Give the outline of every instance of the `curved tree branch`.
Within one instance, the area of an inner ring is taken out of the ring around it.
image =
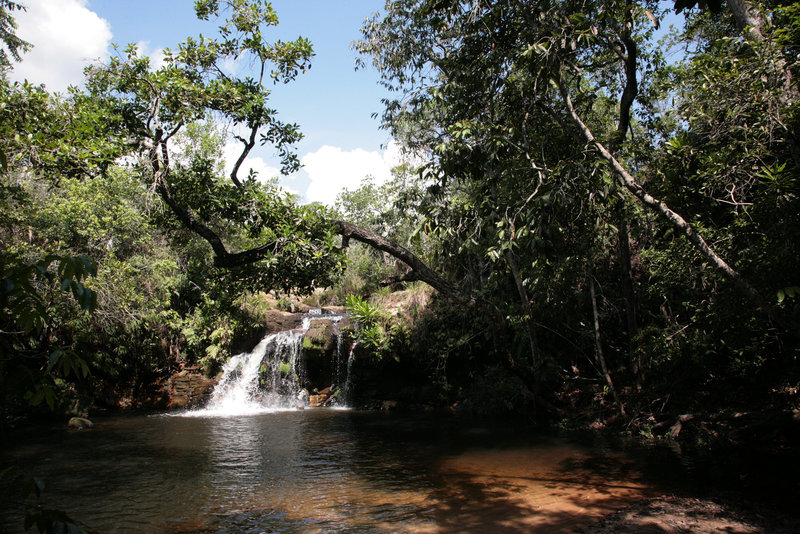
[[[256,125],[251,127],[251,132],[249,138],[246,140],[237,136],[237,139],[243,142],[244,148],[236,161],[230,174],[230,179],[237,187],[241,188],[242,184],[238,178],[239,169],[254,146],[257,133],[260,126]]]
[[[421,280],[419,276],[416,271],[411,270],[401,275],[388,278],[381,281],[380,284],[381,287],[385,287],[400,283],[407,282],[419,281]]]
[[[403,247],[394,243],[372,231],[341,220],[331,221],[338,233],[348,240],[352,239],[389,254],[409,266],[414,277],[418,280],[423,281],[444,295],[461,301],[473,303],[475,298],[464,294],[453,285],[445,280],[431,269],[415,255]]]
[[[734,286],[762,311],[769,312],[771,307],[759,292],[718,254],[704,239],[691,224],[662,201],[649,194],[603,144],[598,141],[588,127],[582,120],[575,109],[568,91],[563,83],[557,85],[568,110],[569,115],[588,143],[592,145],[608,163],[619,182],[625,189],[647,207],[654,211],[668,222],[672,227],[685,236],[707,261],[711,263],[718,271],[733,282]]]
[[[217,267],[230,268],[255,263],[274,251],[276,243],[267,243],[241,252],[233,253],[228,251],[219,235],[202,222],[197,219],[191,211],[181,206],[171,191],[168,180],[169,168],[161,163],[158,156],[158,148],[152,148],[150,155],[156,188],[161,197],[184,226],[205,240],[211,247],[214,254],[214,262]],[[394,243],[374,232],[345,221],[330,221],[337,233],[341,235],[344,243],[352,239],[389,254],[407,265],[412,270],[402,277],[404,281],[419,280],[423,281],[444,295],[466,303],[475,303],[476,299],[463,293],[432,270],[419,258],[407,249]],[[157,138],[155,145],[163,145],[161,139]]]

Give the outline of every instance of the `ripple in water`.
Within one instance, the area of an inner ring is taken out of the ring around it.
[[[589,450],[556,440],[522,434],[518,428],[495,426],[469,431],[464,422],[445,418],[416,418],[349,411],[307,410],[233,417],[133,417],[97,419],[93,431],[78,433],[51,430],[16,434],[13,441],[5,436],[0,461],[17,460],[24,469],[47,480],[44,505],[63,510],[101,533],[250,532],[356,532],[549,531],[572,528],[648,491],[632,461],[606,452]],[[0,531],[24,532],[17,510],[0,511]]]

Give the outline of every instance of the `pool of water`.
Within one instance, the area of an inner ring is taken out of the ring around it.
[[[2,462],[16,461],[27,472],[43,478],[47,485],[41,499],[46,506],[61,509],[90,528],[103,533],[254,532],[546,532],[571,531],[630,501],[658,490],[641,472],[641,465],[626,455],[601,448],[589,448],[550,436],[537,435],[514,423],[469,423],[449,417],[415,416],[318,409],[229,417],[148,416],[97,418],[94,430],[69,432],[61,428],[17,430],[0,438]],[[0,511],[0,525],[10,532],[24,532],[19,510]]]

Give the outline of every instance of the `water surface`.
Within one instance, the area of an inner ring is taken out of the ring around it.
[[[529,432],[515,423],[475,424],[448,417],[415,416],[318,409],[228,417],[141,416],[98,419],[94,430],[69,432],[61,429],[15,431],[2,439],[2,461],[17,460],[23,468],[48,482],[42,498],[47,506],[61,509],[100,533],[252,532],[544,532],[571,531],[653,490],[631,458],[606,450],[590,449],[559,439]],[[8,510],[2,516],[3,526],[11,532],[22,532],[22,520]]]

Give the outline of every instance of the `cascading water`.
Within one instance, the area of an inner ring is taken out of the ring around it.
[[[325,319],[337,324],[344,316],[333,314],[323,314],[321,310],[311,310],[303,319],[300,328],[266,335],[251,352],[235,355],[223,366],[222,376],[205,408],[184,413],[189,416],[225,416],[254,414],[304,408],[308,402],[308,392],[301,387],[304,372],[300,360],[302,341],[313,319]],[[335,366],[339,367],[342,342],[339,329],[335,328],[337,339],[337,353],[334,357]],[[335,376],[338,382],[339,376],[338,370]]]
[[[344,383],[342,387],[345,401],[349,401],[352,391],[352,383],[351,378],[352,374],[351,372],[354,359],[355,351],[357,346],[357,342],[354,342],[351,347],[349,352],[347,361],[346,366],[346,373]]]

